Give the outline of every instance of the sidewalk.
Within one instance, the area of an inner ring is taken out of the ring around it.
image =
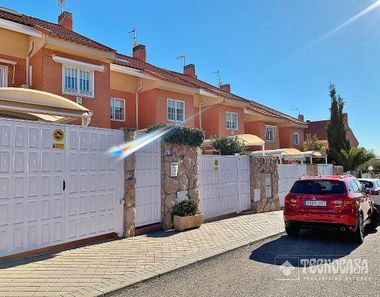
[[[174,232],[158,232],[132,238],[112,241],[64,251],[58,253],[48,254],[0,264],[0,296],[97,296],[162,274],[253,242],[280,233],[284,231],[282,211],[270,213],[247,215],[204,224],[201,228],[180,233]]]

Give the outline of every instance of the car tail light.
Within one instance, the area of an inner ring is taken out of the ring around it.
[[[334,200],[333,203],[334,206],[337,207],[342,207],[343,205],[343,201],[341,200]]]
[[[348,198],[344,199],[343,205],[345,206],[352,207],[354,204],[354,199],[352,198]]]
[[[374,190],[370,193],[373,195],[379,195],[380,191],[379,189],[375,189],[377,190]]]
[[[285,198],[285,202],[286,206],[290,207],[294,207],[298,205],[297,204],[298,200],[296,196],[286,196]]]

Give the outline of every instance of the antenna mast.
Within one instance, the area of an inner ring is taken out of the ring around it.
[[[133,47],[136,47],[137,45],[137,35],[136,28],[132,28],[132,30],[127,33],[132,34],[133,38]]]
[[[183,60],[183,67],[187,66],[186,65],[186,56],[184,55],[180,55],[179,57],[178,55],[176,59],[179,60]]]
[[[212,74],[216,74],[217,75],[218,87],[222,86],[221,85],[221,83],[220,70],[217,70],[217,71],[210,73]]]
[[[62,14],[64,10],[65,0],[57,0],[57,5],[60,7],[61,13]]]

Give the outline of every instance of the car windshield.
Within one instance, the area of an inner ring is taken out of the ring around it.
[[[340,194],[344,194],[348,192],[345,185],[342,181],[328,180],[304,180],[302,181],[297,181],[293,186],[290,192],[296,194],[306,194],[319,195]]]
[[[363,185],[364,185],[365,188],[371,188],[373,187],[373,183],[371,181],[361,180],[360,179],[360,183]]]

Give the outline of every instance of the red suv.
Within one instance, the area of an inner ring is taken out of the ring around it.
[[[318,227],[335,228],[350,232],[355,242],[362,243],[364,236],[364,227],[369,224],[371,228],[376,228],[378,224],[378,213],[375,207],[371,196],[354,176],[320,176],[318,177],[305,177],[295,182],[290,192],[285,198],[284,218],[286,231],[289,236],[298,236],[300,228],[314,228]]]

